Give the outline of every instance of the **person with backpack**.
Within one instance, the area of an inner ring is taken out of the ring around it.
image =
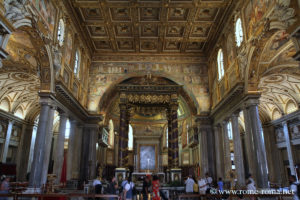
[[[296,177],[295,175],[291,175],[289,178],[290,186],[290,190],[294,192],[294,196],[293,199],[295,200],[299,200],[300,192],[300,183],[297,182]]]
[[[128,177],[128,179],[127,184],[126,182],[123,190],[123,199],[130,200],[132,200],[134,196],[135,185],[134,184],[131,179],[131,177]]]

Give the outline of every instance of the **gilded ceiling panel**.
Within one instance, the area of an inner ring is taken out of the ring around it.
[[[90,39],[91,49],[96,53],[123,52],[141,53],[145,52],[162,53],[176,52],[185,53],[197,53],[204,52],[204,48],[210,48],[205,45],[215,39],[216,29],[210,28],[219,26],[225,16],[226,10],[229,9],[233,1],[228,0],[218,1],[190,0],[139,0],[135,1],[123,0],[87,1],[81,0],[69,0],[74,9],[68,11],[74,15],[78,15],[80,22],[79,24]],[[121,38],[131,38],[126,41],[120,41]]]

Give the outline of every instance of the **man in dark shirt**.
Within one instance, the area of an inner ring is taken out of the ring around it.
[[[109,184],[109,192],[108,190],[109,194],[114,194],[115,196],[118,186],[116,180],[116,179],[117,178],[113,177],[112,176],[111,181]],[[108,199],[112,200],[115,198],[110,198]]]
[[[143,184],[142,194],[143,196],[143,200],[148,200],[149,189],[150,185],[150,181],[148,176],[147,175],[144,179]]]

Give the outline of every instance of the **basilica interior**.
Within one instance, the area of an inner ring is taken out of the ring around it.
[[[239,185],[246,185],[245,177],[251,173],[258,188],[281,187],[288,186],[288,175],[300,175],[300,26],[300,0],[89,0],[0,0],[0,88],[0,173],[13,177],[16,182],[28,182],[28,187],[40,188],[52,178],[56,186],[64,182],[66,187],[81,189],[84,182],[99,177],[104,181],[115,175],[119,181],[130,175],[136,181],[146,174],[157,174],[162,183],[169,184],[182,181],[190,175],[203,177],[207,172],[215,181],[221,176],[225,182],[234,178]]]

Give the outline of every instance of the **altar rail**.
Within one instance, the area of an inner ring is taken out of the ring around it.
[[[69,193],[62,193],[44,194],[28,194],[17,193],[13,194],[0,194],[0,198],[3,197],[7,197],[10,199],[16,200],[29,199],[47,200],[65,200],[73,198],[80,197],[91,199],[102,198],[100,199],[105,199],[112,198],[117,200],[119,197],[118,195],[104,194],[87,194]]]
[[[182,194],[178,196],[178,200],[186,200],[197,199],[206,200],[225,199],[231,200],[234,199],[252,199],[250,200],[257,199],[255,200],[260,199],[266,198],[269,199],[288,200],[287,199],[291,200],[293,199],[293,195],[289,194],[243,194],[242,196],[238,196],[233,194],[228,194],[225,198],[225,195],[215,194],[214,195],[210,194]]]

